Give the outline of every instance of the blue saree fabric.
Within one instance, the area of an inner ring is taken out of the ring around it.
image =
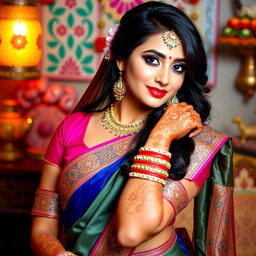
[[[66,232],[78,219],[80,219],[105,185],[113,174],[122,164],[126,159],[128,155],[124,155],[114,163],[110,165],[103,169],[86,182],[75,191],[69,200],[67,206],[63,212],[61,218],[64,224]]]

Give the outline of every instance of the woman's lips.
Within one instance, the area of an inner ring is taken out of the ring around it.
[[[157,98],[161,98],[165,96],[167,92],[166,90],[157,88],[155,87],[151,87],[147,86],[147,88],[151,95]]]

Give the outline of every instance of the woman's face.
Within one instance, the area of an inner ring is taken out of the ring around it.
[[[123,70],[123,77],[127,90],[125,97],[131,97],[133,101],[134,99],[145,106],[151,108],[156,108],[167,102],[170,98],[174,97],[184,81],[186,66],[186,61],[182,45],[177,46],[171,49],[165,44],[162,37],[162,33],[151,35],[143,44],[134,49],[127,62],[119,61],[117,63],[118,67]]]

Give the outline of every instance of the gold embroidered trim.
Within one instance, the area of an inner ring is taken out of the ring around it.
[[[46,163],[58,168],[62,168],[61,167],[49,161],[44,158],[43,157],[43,161],[46,162]]]
[[[207,230],[206,255],[216,255],[220,256],[229,255],[228,252],[230,248],[228,248],[229,242],[230,237],[232,237],[232,215],[231,213],[233,209],[233,187],[226,187],[216,184],[215,183],[213,190],[213,202],[211,203],[211,207],[209,216],[209,220]]]
[[[183,185],[178,181],[167,179],[166,184],[166,185],[163,189],[163,197],[173,206],[174,210],[175,216],[183,209],[188,205],[189,201],[187,192]]]
[[[37,188],[35,199],[31,214],[37,216],[45,217],[50,218],[59,218],[59,202],[60,202],[59,198],[59,194],[53,191],[48,190],[40,188]]]

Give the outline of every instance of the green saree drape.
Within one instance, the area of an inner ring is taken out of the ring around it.
[[[216,155],[213,161],[211,172],[199,194],[195,199],[194,214],[194,242],[196,255],[201,256],[205,255],[209,256],[236,255],[234,232],[233,191],[233,181],[232,148],[232,142],[230,138],[222,147]]]

